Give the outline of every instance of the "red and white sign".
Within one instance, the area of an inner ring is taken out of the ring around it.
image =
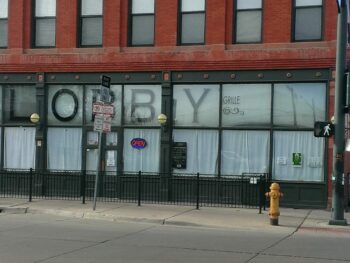
[[[94,103],[92,108],[93,114],[97,114],[112,115],[114,114],[114,106],[112,105],[105,105],[101,103]]]
[[[112,119],[110,115],[97,114],[95,115],[94,124],[94,131],[103,132],[111,132],[111,121]]]

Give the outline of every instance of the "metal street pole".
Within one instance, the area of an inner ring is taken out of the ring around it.
[[[345,71],[346,59],[347,37],[347,5],[344,0],[340,1],[338,18],[337,33],[336,71],[335,86],[335,106],[334,110],[335,124],[335,129],[333,151],[333,163],[332,186],[332,210],[331,219],[329,222],[330,225],[347,225],[347,221],[344,218],[344,186],[342,185],[344,170],[345,131],[345,84]]]

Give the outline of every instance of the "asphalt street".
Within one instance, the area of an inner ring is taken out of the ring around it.
[[[103,263],[111,262],[144,263],[207,262],[230,262],[271,263],[276,262],[290,263],[329,262],[333,263],[342,262],[350,262],[349,244],[350,240],[350,229],[340,229],[334,228],[324,229],[302,226],[295,228],[254,228],[250,229],[182,226],[153,224],[137,222],[113,222],[104,220],[84,219],[43,214],[20,214],[0,213],[0,263],[84,263],[96,262]]]

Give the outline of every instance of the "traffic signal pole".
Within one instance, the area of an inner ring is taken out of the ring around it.
[[[334,109],[335,129],[333,151],[333,163],[332,186],[332,211],[331,218],[329,222],[330,225],[347,225],[347,221],[344,218],[344,188],[343,184],[344,164],[345,136],[345,95],[346,91],[345,72],[346,59],[347,37],[347,12],[348,14],[346,0],[342,0],[341,5],[339,9],[337,31],[337,40],[336,63],[335,94],[335,107]]]

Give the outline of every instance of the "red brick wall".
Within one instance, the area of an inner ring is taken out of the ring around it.
[[[128,47],[128,0],[104,0],[104,21],[103,48],[77,48],[77,0],[57,0],[57,48],[51,49],[30,49],[31,33],[31,0],[10,0],[9,35],[9,48],[0,50],[0,71],[9,72],[30,72],[44,70],[49,72],[76,71],[86,72],[95,71],[139,71],[162,70],[221,70],[295,68],[330,68],[335,66],[335,40],[337,7],[333,1],[325,1],[325,20],[324,37],[327,41],[317,42],[291,43],[291,19],[292,8],[290,0],[264,0],[263,29],[263,44],[232,44],[234,0],[207,0],[206,23],[206,44],[194,46],[177,46],[178,10],[178,0],[156,0],[155,33],[155,47]]]
[[[73,48],[77,47],[77,20],[78,22],[77,0],[58,0],[56,10],[57,10],[56,17],[56,46],[58,49]]]

